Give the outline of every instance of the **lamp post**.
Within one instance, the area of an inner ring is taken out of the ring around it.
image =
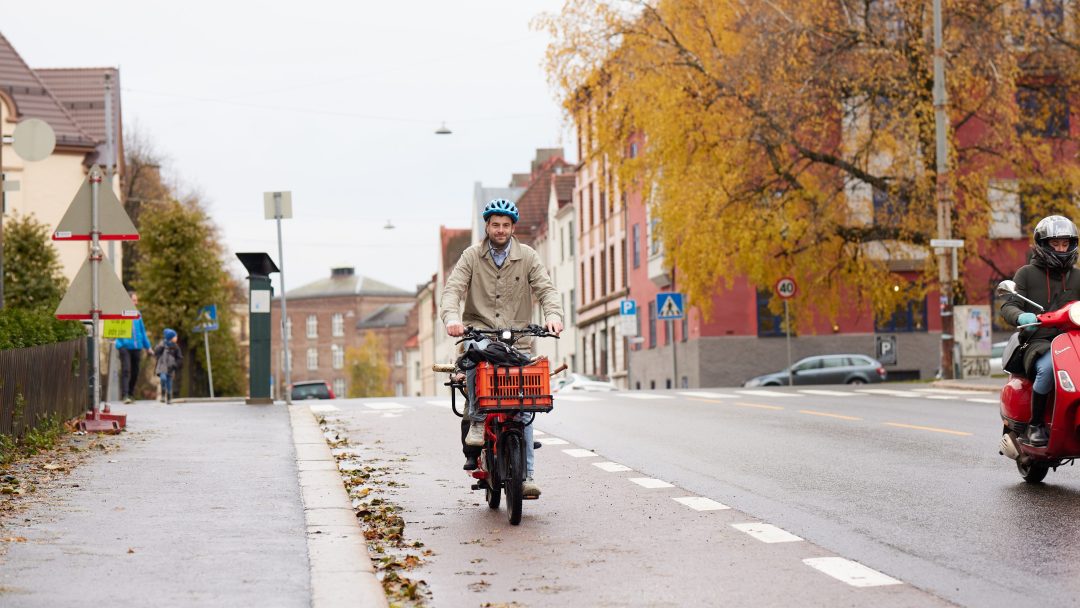
[[[943,46],[942,0],[933,0],[933,28],[934,42],[933,65],[934,72],[933,101],[935,120],[937,232],[938,239],[951,239],[952,233],[951,219],[952,209],[952,198],[949,183],[948,147],[947,136],[947,97],[945,87],[945,58]],[[954,376],[953,348],[955,343],[953,309],[953,274],[950,269],[948,248],[941,247],[937,249],[941,306],[941,342],[940,361],[942,378],[951,380]]]
[[[279,251],[278,265],[281,284],[281,315],[280,328],[283,346],[283,363],[285,378],[285,403],[291,405],[291,363],[289,353],[289,336],[286,330],[287,308],[286,287],[285,285],[281,220],[292,218],[291,191],[264,192],[264,215],[266,219],[276,219]]]

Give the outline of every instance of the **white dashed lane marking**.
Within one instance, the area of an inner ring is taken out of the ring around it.
[[[692,496],[686,497],[675,497],[674,500],[697,511],[706,511],[730,509],[730,507],[706,497]]]
[[[737,398],[737,396],[729,394],[710,392],[680,392],[679,394],[684,396],[711,399],[726,399]]]
[[[593,465],[607,472],[620,472],[631,471],[631,468],[621,464],[613,462],[594,462]]]
[[[569,442],[560,438],[550,437],[545,437],[542,442],[545,445],[565,445],[569,444]]]
[[[973,398],[969,398],[965,400],[969,402],[982,403],[999,403],[999,400],[995,399]]]
[[[631,481],[645,488],[653,489],[662,488],[669,488],[674,487],[672,484],[655,478],[630,478]]]
[[[912,391],[905,391],[886,389],[859,389],[857,392],[861,393],[912,398],[922,397],[924,396]]]
[[[754,522],[756,523],[747,523],[731,524],[733,528],[741,531],[762,542],[769,543],[795,542],[805,540],[780,528],[766,523]]]
[[[805,394],[825,396],[833,396],[844,397],[853,396],[853,393],[830,390],[818,389],[800,389],[799,392]]]
[[[663,395],[648,393],[621,393],[621,396],[628,398],[644,400],[669,399],[673,399],[673,397],[667,395]]]
[[[591,457],[595,457],[598,455],[593,452],[586,449],[576,448],[574,449],[567,449],[561,450],[565,453],[571,456],[576,458]]]
[[[547,434],[543,431],[534,428],[534,432],[533,430],[534,435],[538,436],[542,436]]]
[[[740,394],[756,396],[779,397],[801,397],[802,395],[795,393],[790,393],[762,390],[741,390],[736,392]]]
[[[821,557],[803,559],[805,564],[849,585],[857,587],[868,587],[903,584],[902,582],[856,562],[840,557]]]

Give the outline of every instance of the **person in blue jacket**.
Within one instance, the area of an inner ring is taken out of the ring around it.
[[[141,316],[133,321],[131,338],[123,338],[115,340],[115,347],[118,351],[121,367],[120,389],[125,403],[132,403],[134,396],[134,390],[138,379],[143,351],[150,352],[151,346],[146,333],[145,326]],[[138,298],[136,292],[128,292],[132,302],[138,308]]]

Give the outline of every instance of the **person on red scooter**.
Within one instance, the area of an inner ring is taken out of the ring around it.
[[[1080,239],[1076,225],[1067,218],[1057,214],[1041,219],[1034,231],[1031,263],[1020,268],[1015,274],[1016,293],[1045,306],[1045,311],[1057,310],[1069,302],[1080,299],[1080,273],[1074,268],[1077,258]],[[1026,442],[1034,446],[1045,446],[1050,438],[1043,422],[1048,398],[1055,386],[1051,348],[1051,341],[1063,330],[1033,326],[1022,329],[1021,340],[1027,344],[1023,360],[1027,377],[1033,378],[1031,407],[1032,417],[1026,433]],[[1017,298],[1011,298],[1001,306],[1002,319],[1015,326],[1035,323],[1037,319],[1033,306]]]

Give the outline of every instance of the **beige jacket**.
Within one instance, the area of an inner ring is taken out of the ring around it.
[[[489,329],[522,328],[532,322],[532,294],[536,295],[541,304],[545,318],[543,322],[562,321],[563,315],[559,295],[535,250],[512,237],[509,254],[501,269],[497,267],[491,257],[488,239],[471,246],[464,251],[447,279],[440,301],[440,313],[445,326],[458,321],[467,326]],[[518,345],[528,346],[532,341],[523,339]]]

